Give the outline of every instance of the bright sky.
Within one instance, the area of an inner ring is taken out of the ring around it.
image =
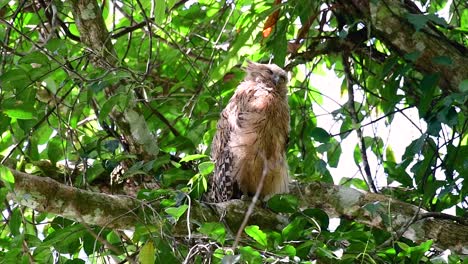
[[[341,95],[341,87],[342,79],[337,77],[333,71],[324,68],[325,75],[312,74],[311,79],[312,85],[325,95],[323,98],[324,102],[322,107],[314,107],[314,112],[317,116],[317,126],[326,130],[331,134],[335,134],[339,133],[340,127],[329,113],[341,107],[336,102],[342,105],[347,104],[347,94]],[[390,127],[385,127],[385,118],[373,124],[363,128],[363,135],[372,137],[377,136],[381,137],[385,145],[390,145],[394,152],[396,161],[399,162],[407,146],[414,140],[420,137],[421,133],[401,114],[396,114]],[[362,178],[356,165],[353,156],[354,148],[358,141],[355,131],[341,143],[342,150],[342,154],[337,168],[331,168],[330,171],[334,179],[335,183],[339,183],[342,177],[351,177],[355,176]],[[371,169],[373,176],[377,175],[377,183],[379,187],[386,186],[386,179],[382,167],[378,166],[376,157],[369,149],[367,152]],[[416,109],[408,109],[404,113],[413,120],[418,120],[418,114]],[[355,91],[355,101],[360,102],[362,101],[363,94]],[[381,112],[379,116],[372,116],[373,120],[383,115]],[[370,118],[362,123],[367,123],[371,121]]]

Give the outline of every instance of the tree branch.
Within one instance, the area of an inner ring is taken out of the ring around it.
[[[118,229],[133,229],[137,223],[160,225],[162,220],[158,217],[152,216],[163,212],[158,201],[150,202],[138,200],[126,196],[110,195],[83,190],[61,184],[47,177],[40,177],[16,171],[11,170],[15,178],[14,191],[9,194],[9,198],[13,199],[20,204],[39,211],[57,214],[78,222],[86,221],[86,224]],[[395,232],[405,227],[418,211],[420,215],[424,215],[428,212],[413,205],[401,202],[383,195],[362,192],[346,187],[322,183],[314,183],[306,185],[291,185],[291,193],[300,198],[299,208],[321,208],[331,217],[338,217],[355,221],[371,227]],[[430,239],[434,239],[434,247],[441,250],[449,249],[461,254],[468,254],[468,226],[446,219],[436,219],[431,216],[415,221],[402,236],[418,243]],[[192,201],[191,211],[189,220],[192,225],[207,222],[219,222],[220,217],[225,214],[223,220],[231,230],[237,230],[250,203],[239,200],[232,200],[227,202],[214,204],[208,204]],[[264,229],[281,230],[288,222],[285,216],[278,215],[267,209],[257,207],[250,217],[250,224],[257,224]],[[182,216],[177,225],[173,227],[174,234],[187,235],[187,220]]]
[[[440,84],[441,88],[447,93],[459,91],[459,85],[468,75],[468,56],[468,49],[458,44],[452,42],[434,27],[427,26],[419,31],[416,31],[413,25],[409,23],[407,15],[415,13],[422,16],[422,11],[416,10],[416,6],[409,6],[398,0],[373,1],[365,0],[335,0],[343,8],[338,12],[344,12],[347,16],[352,15],[359,21],[369,22],[372,29],[371,33],[376,35],[387,45],[401,56],[412,53],[416,53],[420,56],[413,63],[418,70],[424,73],[441,72]],[[447,58],[451,62],[445,65],[437,62],[437,58]]]

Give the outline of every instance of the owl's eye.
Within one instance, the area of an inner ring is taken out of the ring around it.
[[[269,69],[267,69],[267,72],[271,75],[273,75],[273,71]]]

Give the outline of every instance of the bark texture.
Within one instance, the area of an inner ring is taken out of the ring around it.
[[[458,44],[451,41],[430,22],[418,32],[408,19],[410,15],[423,15],[411,1],[388,0],[380,1],[358,0],[338,0],[336,1],[341,7],[339,11],[355,17],[356,20],[360,20],[365,24],[370,27],[370,34],[376,36],[401,56],[409,54],[414,54],[416,58],[413,63],[418,70],[424,73],[440,73],[440,86],[445,93],[458,92],[461,81],[468,78],[468,49]],[[440,63],[441,59],[451,63]]]
[[[338,217],[352,220],[373,227],[403,234],[403,236],[416,242],[421,242],[430,239],[434,240],[434,247],[441,250],[450,249],[461,254],[468,254],[468,226],[444,219],[424,218],[408,225],[416,217],[427,212],[416,206],[398,201],[384,195],[361,192],[347,187],[321,183],[313,183],[303,186],[291,186],[291,192],[299,198],[301,208],[321,208],[331,217]],[[61,184],[47,177],[40,177],[12,170],[15,180],[14,191],[8,196],[20,204],[39,211],[57,214],[72,220],[98,226],[120,229],[133,229],[137,223],[160,226],[162,222],[158,216],[164,213],[157,202],[151,203],[124,196],[102,194],[83,190]],[[185,235],[189,233],[188,228],[194,229],[204,222],[219,222],[222,218],[230,230],[235,232],[241,223],[249,203],[239,200],[233,200],[222,203],[210,204],[199,203],[193,200],[190,209],[190,218],[185,214],[174,228],[174,234]],[[249,223],[258,225],[265,229],[280,229],[287,224],[287,219],[267,209],[257,207],[250,219]]]

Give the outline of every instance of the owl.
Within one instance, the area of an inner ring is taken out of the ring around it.
[[[210,180],[209,200],[213,202],[221,202],[240,197],[242,194],[249,195],[254,195],[261,181],[262,175],[265,177],[260,195],[264,200],[275,194],[288,192],[289,177],[286,156],[286,148],[290,127],[290,118],[287,97],[287,73],[275,64],[263,64],[248,62],[245,79],[240,83],[225,109],[221,112],[216,131],[211,148],[211,157],[215,164],[214,173]]]

